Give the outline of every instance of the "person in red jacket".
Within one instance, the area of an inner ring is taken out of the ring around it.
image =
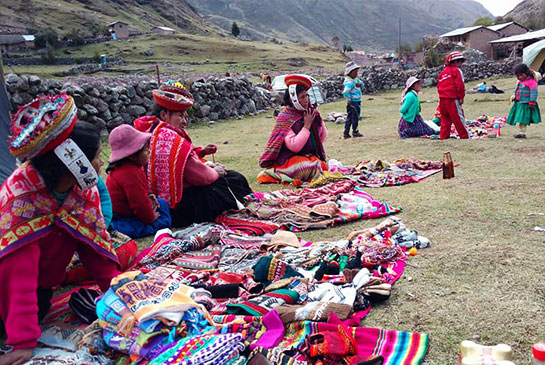
[[[110,165],[107,170],[108,174],[106,184],[112,200],[113,216],[111,224],[114,229],[131,237],[136,238],[153,235],[159,230],[165,228],[171,228],[171,219],[168,204],[165,199],[157,198],[151,193],[144,168],[149,163],[149,141],[152,134],[141,132],[126,123],[113,129],[109,136],[109,143],[111,148]]]
[[[469,138],[467,130],[465,126],[465,118],[462,106],[465,95],[465,88],[463,75],[460,68],[465,59],[462,53],[458,52],[452,52],[447,57],[445,61],[445,67],[438,77],[438,81],[439,107],[441,115],[440,139],[446,139],[450,138],[451,126],[453,122],[460,139],[465,139]]]

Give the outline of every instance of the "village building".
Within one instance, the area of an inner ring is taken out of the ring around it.
[[[3,53],[17,51],[24,51],[30,48],[34,48],[34,41],[35,37],[31,35],[9,34],[7,35],[0,35],[0,49]]]
[[[545,29],[539,30],[511,36],[494,40],[490,42],[492,46],[496,49],[501,49],[507,47],[509,51],[508,52],[510,57],[522,57],[523,49],[528,46],[541,40],[545,39]]]
[[[509,22],[490,26],[487,28],[495,31],[499,33],[501,38],[522,34],[526,33],[530,31],[530,29],[516,22],[512,21],[513,22]]]
[[[478,50],[482,52],[488,57],[494,59],[493,48],[490,42],[502,38],[499,32],[484,26],[473,26],[471,27],[460,28],[441,35],[439,38],[441,43],[448,43],[455,44],[462,43],[466,48],[470,48]]]
[[[114,40],[118,40],[127,39],[129,38],[129,29],[128,24],[121,21],[117,21],[112,23],[108,24],[110,34],[111,34]]]

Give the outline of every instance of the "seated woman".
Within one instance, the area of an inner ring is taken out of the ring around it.
[[[100,134],[95,127],[87,123],[76,123],[77,111],[73,98],[65,94],[41,97],[22,107],[14,117],[11,127],[11,136],[8,141],[11,153],[16,157],[27,160],[13,172],[0,188],[0,213],[2,220],[0,227],[0,315],[5,327],[9,352],[0,356],[0,364],[20,364],[29,359],[40,335],[39,321],[49,310],[52,288],[61,284],[66,274],[65,270],[76,251],[84,266],[104,292],[108,289],[112,278],[118,275],[118,261],[109,237],[101,210],[99,194],[97,188],[97,173],[102,163],[99,156],[100,148]]]
[[[148,179],[152,192],[157,196],[164,199],[168,202],[171,211],[172,225],[178,227],[200,222],[214,221],[216,217],[226,210],[242,208],[240,201],[252,191],[245,177],[238,172],[227,170],[221,165],[209,162],[203,163],[192,145],[184,129],[187,122],[187,115],[186,110],[193,105],[193,99],[190,93],[181,86],[172,85],[163,85],[160,89],[152,91],[156,103],[155,118],[143,117],[134,121],[135,128],[143,132],[151,132],[150,149],[150,162],[148,168]]]
[[[276,124],[267,143],[265,150],[259,161],[259,166],[266,169],[259,174],[257,179],[259,183],[291,183],[295,185],[301,181],[309,181],[318,177],[323,171],[327,170],[326,157],[323,144],[327,136],[327,129],[319,113],[310,103],[307,92],[312,85],[311,80],[301,75],[289,75],[284,79],[288,88],[284,95],[284,101],[285,109],[276,117]]]
[[[398,127],[398,132],[401,138],[408,138],[426,136],[431,136],[438,133],[427,124],[423,120],[420,114],[421,108],[418,93],[420,92],[423,80],[411,76],[406,83],[406,87],[402,93],[402,104],[400,109],[401,117]]]
[[[149,142],[151,134],[141,132],[129,125],[124,124],[113,129],[108,137],[111,149],[111,155],[109,161],[110,165],[107,170],[108,174],[106,183],[112,202],[113,217],[111,223],[114,229],[133,238],[138,238],[153,235],[160,229],[171,227],[171,220],[168,203],[164,199],[156,198],[154,194],[149,191],[149,187],[144,167],[149,163]]]

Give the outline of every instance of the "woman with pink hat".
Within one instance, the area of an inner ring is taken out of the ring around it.
[[[418,93],[420,92],[423,80],[411,76],[406,83],[406,87],[402,93],[402,104],[400,108],[401,118],[398,125],[398,132],[401,138],[408,138],[434,135],[437,133],[424,122],[420,114],[421,108]]]
[[[293,74],[286,76],[285,82],[288,87],[284,96],[285,109],[277,116],[276,122],[263,153],[259,161],[259,166],[266,169],[257,176],[258,183],[291,183],[297,186],[302,181],[309,181],[321,175],[323,171],[327,169],[325,150],[323,144],[327,136],[327,129],[318,111],[310,103],[307,91],[312,87],[312,81],[306,76]]]
[[[73,98],[65,94],[40,97],[22,107],[14,117],[11,124],[11,135],[8,141],[11,154],[24,161],[1,186],[0,191],[0,292],[0,314],[7,336],[7,347],[0,352],[0,365],[22,364],[29,359],[41,333],[38,322],[49,311],[52,288],[61,285],[66,275],[66,268],[76,252],[87,271],[98,283],[103,292],[109,288],[111,279],[119,274],[119,262],[107,231],[97,188],[98,172],[102,163],[100,156],[100,135],[98,130],[88,123],[76,122],[77,111]]]
[[[150,191],[144,168],[149,162],[149,141],[151,137],[150,133],[141,132],[129,125],[123,124],[112,130],[109,136],[109,142],[111,149],[111,153],[109,161],[110,165],[106,171],[109,173],[106,182],[112,200],[113,216],[111,224],[114,229],[131,237],[136,238],[153,235],[160,229],[171,227],[171,219],[168,204],[164,199],[155,197]]]

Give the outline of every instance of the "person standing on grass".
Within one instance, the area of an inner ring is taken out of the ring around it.
[[[345,66],[345,75],[343,95],[347,102],[347,118],[345,124],[344,135],[342,136],[346,139],[353,137],[364,137],[358,130],[358,123],[360,118],[361,112],[362,90],[363,84],[358,77],[358,73],[360,66],[351,60]],[[352,137],[350,134],[350,129],[352,129]]]
[[[462,107],[465,95],[465,87],[463,74],[460,68],[465,59],[462,53],[458,52],[452,52],[447,57],[445,61],[446,66],[439,75],[437,85],[439,97],[439,105],[441,116],[440,139],[446,139],[450,138],[451,126],[453,122],[460,139],[469,139],[468,131],[465,126],[465,117]]]
[[[529,124],[537,124],[541,122],[541,117],[539,107],[537,103],[538,91],[538,85],[535,73],[525,64],[519,64],[514,69],[514,73],[517,79],[517,83],[515,88],[515,92],[511,99],[514,103],[511,109],[506,122],[511,125],[519,124],[520,132],[514,135],[515,138],[526,138],[526,129]]]

